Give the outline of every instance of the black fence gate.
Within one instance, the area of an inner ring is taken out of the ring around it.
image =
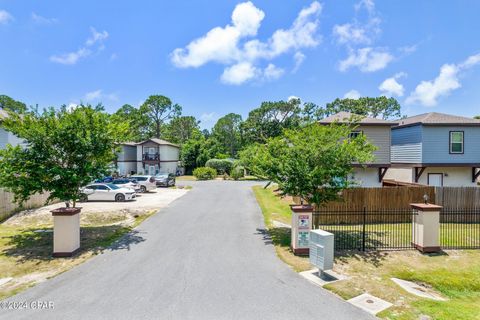
[[[363,207],[363,209],[344,211],[318,211],[313,214],[313,222],[314,228],[319,228],[332,233],[335,235],[335,250],[392,250],[413,249],[412,241],[413,243],[412,218],[414,214],[411,209],[397,209],[369,210]]]
[[[480,249],[480,209],[453,209],[443,208],[440,214],[440,244],[443,249]]]

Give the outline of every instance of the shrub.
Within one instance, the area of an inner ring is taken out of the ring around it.
[[[198,167],[200,168],[196,168],[193,172],[193,175],[199,180],[210,180],[214,179],[217,175],[217,171],[213,168],[205,167]]]
[[[234,168],[231,173],[231,177],[235,180],[239,180],[239,179],[244,177],[244,167],[242,166],[238,166]]]
[[[205,167],[209,167],[215,169],[218,173],[222,175],[226,173],[228,174],[231,172],[233,165],[233,161],[228,159],[211,159],[206,162]]]

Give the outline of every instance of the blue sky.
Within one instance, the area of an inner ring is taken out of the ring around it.
[[[102,102],[111,113],[125,103],[137,105],[151,94],[164,94],[183,107],[183,113],[201,118],[203,127],[211,127],[217,118],[231,111],[245,115],[263,101],[286,99],[292,95],[321,105],[338,97],[390,95],[398,99],[407,115],[433,111],[472,116],[480,113],[480,23],[478,16],[480,1],[376,1],[370,0],[342,1],[266,0],[247,2],[223,0],[157,1],[82,1],[72,2],[56,1],[0,0],[0,92],[30,104],[38,104],[42,107],[83,102],[93,103]]]

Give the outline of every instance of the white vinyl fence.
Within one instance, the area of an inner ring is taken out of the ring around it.
[[[39,207],[43,206],[49,196],[49,193],[37,194],[31,197],[28,201],[24,203],[22,207],[12,201],[15,199],[13,194],[2,189],[0,189],[0,222],[6,219],[12,215],[20,209],[27,209]]]

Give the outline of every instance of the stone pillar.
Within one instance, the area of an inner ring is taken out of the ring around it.
[[[54,232],[53,257],[70,257],[77,253],[80,248],[80,218],[79,214],[82,208],[59,208],[51,211],[54,219]]]
[[[440,242],[440,213],[442,206],[431,204],[415,203],[410,205],[414,211],[413,220],[413,242],[414,247],[423,253],[432,253],[441,251]]]
[[[309,233],[312,228],[312,221],[313,207],[309,205],[291,205],[292,215],[291,242],[291,248],[294,254],[299,255],[309,255]]]

